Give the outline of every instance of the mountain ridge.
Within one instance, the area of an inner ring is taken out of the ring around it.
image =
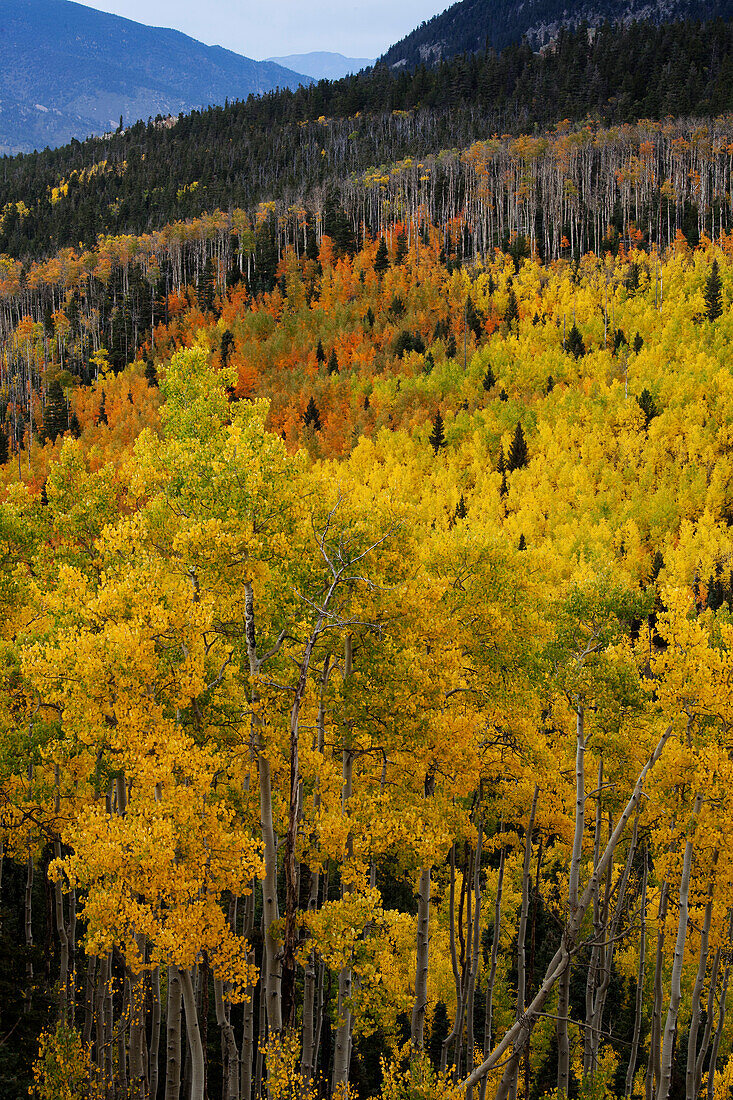
[[[659,24],[687,20],[733,19],[733,0],[520,0],[459,0],[449,8],[425,22],[389,48],[378,60],[393,68],[430,65],[464,53],[470,54],[488,48],[498,51],[525,39],[535,52],[554,40],[562,28],[577,29],[583,22],[594,28],[608,22],[613,24],[645,21]]]
[[[66,0],[3,0],[0,39],[4,62],[0,76],[0,153],[14,154],[114,130],[121,116],[127,121],[171,115],[285,87],[310,83],[312,79],[270,62],[258,62],[218,46],[207,46],[178,31],[151,27]]]

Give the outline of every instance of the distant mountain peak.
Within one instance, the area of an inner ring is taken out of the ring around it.
[[[315,79],[339,79],[344,76],[360,71],[374,64],[374,59],[348,57],[336,52],[320,51],[313,51],[306,53],[267,58],[267,60],[311,77]]]
[[[0,35],[3,63],[0,73],[0,153],[17,153],[106,132],[123,116],[126,124],[150,117],[167,116],[274,90],[310,82],[312,78],[269,62],[258,62],[217,46],[209,47],[175,30],[151,27],[66,0],[2,0]]]

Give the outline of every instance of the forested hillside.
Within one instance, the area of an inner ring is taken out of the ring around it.
[[[628,25],[636,21],[667,24],[688,20],[730,19],[733,14],[732,0],[623,0],[523,0],[460,0],[421,25],[389,49],[380,60],[389,66],[414,68],[423,64],[429,65],[463,54],[502,49],[525,39],[533,50],[538,50],[554,41],[563,29],[575,30],[582,24],[594,29],[606,23]]]
[[[498,135],[531,134],[541,149],[541,134],[565,118],[583,123],[590,117],[602,126],[636,122],[638,118],[703,117],[715,147],[730,125],[711,121],[733,110],[732,24],[680,24],[666,26],[637,25],[624,29],[603,28],[590,43],[586,31],[561,36],[555,50],[539,57],[526,46],[511,47],[501,54],[458,59],[433,69],[394,75],[382,66],[373,72],[190,115],[168,128],[139,124],[123,134],[34,155],[3,159],[0,175],[0,251],[28,261],[54,254],[59,246],[94,247],[99,234],[138,234],[218,208],[242,207],[253,217],[260,202],[276,202],[278,215],[298,206],[322,207],[327,191],[348,192],[357,176],[390,177],[392,163],[410,157],[415,165]],[[682,134],[696,133],[697,126],[682,126]]]
[[[237,103],[2,163],[0,195],[0,1100],[597,1100],[729,1100],[733,1083],[733,846],[733,31],[721,21],[564,28],[540,55],[526,43],[368,73]],[[556,11],[542,0],[522,16]]]
[[[18,310],[6,383],[9,455],[2,471],[2,771],[4,1000],[1,1088],[8,1097],[29,1086],[37,1097],[381,1097],[385,1100],[466,1096],[725,1096],[731,1072],[728,991],[731,612],[733,589],[730,341],[733,334],[733,237],[717,228],[693,250],[680,232],[665,254],[624,232],[609,251],[542,263],[521,244],[466,261],[464,223],[436,226],[392,222],[354,251],[323,235],[302,253],[284,244],[265,290],[252,253],[237,254],[229,229],[191,225],[191,244],[169,254],[132,239],[100,248],[92,279],[68,252],[43,270],[54,308],[37,322],[5,286],[6,324]],[[92,291],[129,302],[154,282],[155,262],[179,274],[123,348],[105,349]]]

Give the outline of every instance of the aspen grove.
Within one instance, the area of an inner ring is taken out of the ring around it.
[[[658,166],[694,155],[661,130],[605,178],[626,195],[622,231],[614,233],[603,197],[582,212],[565,186],[552,235],[536,237],[530,190],[507,183],[505,157],[532,172],[563,147],[581,175],[605,155],[596,138],[558,139],[552,149],[491,147],[515,206],[496,204],[479,183],[487,149],[463,157],[466,205],[438,210],[409,165],[390,176],[390,209],[357,180],[334,231],[304,208],[298,221],[232,214],[146,239],[101,240],[93,258],[67,250],[34,269],[34,283],[4,258],[0,492],[0,819],[4,980],[0,1019],[29,1057],[23,1088],[46,1100],[311,1100],[352,1096],[385,1100],[617,1098],[723,1100],[733,1084],[733,1021],[727,1008],[733,923],[733,381],[733,235],[728,234],[730,147],[713,149],[696,183],[680,174],[680,207],[641,224]],[[686,187],[714,181],[690,244],[681,229]]]

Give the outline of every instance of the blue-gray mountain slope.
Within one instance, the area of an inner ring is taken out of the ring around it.
[[[257,62],[220,47],[209,47],[177,31],[153,28],[65,0],[0,0],[0,153],[27,151],[117,129],[121,115],[126,125],[141,118],[171,115],[284,87],[294,87],[311,79],[269,62]]]

